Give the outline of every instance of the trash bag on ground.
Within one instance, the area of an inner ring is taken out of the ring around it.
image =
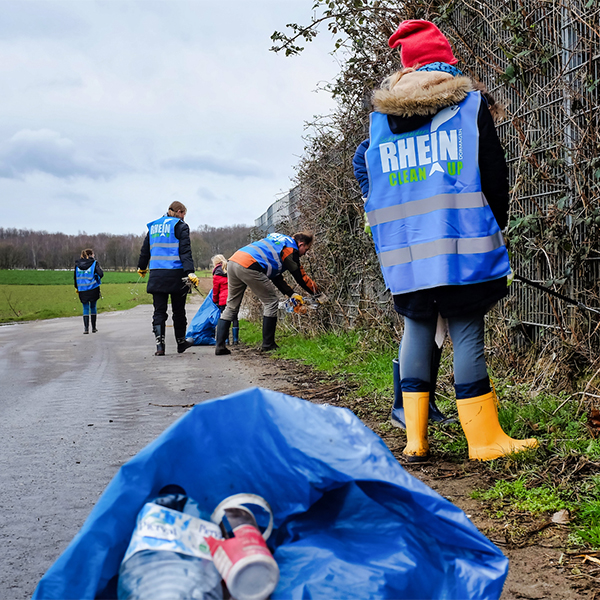
[[[464,512],[404,470],[379,436],[372,432],[350,410],[316,404],[259,387],[200,403],[118,470],[74,540],[39,582],[33,599],[74,599],[115,598],[117,573],[136,522],[137,512],[167,483],[177,483],[209,511],[230,494],[246,492],[260,495],[270,503],[274,516],[274,531],[268,542],[281,571],[280,580],[271,599],[355,599],[499,599],[509,564],[500,550],[476,529]]]
[[[193,339],[195,345],[216,345],[215,334],[215,328],[220,316],[220,312],[218,306],[213,302],[211,290],[196,313],[189,326],[186,333],[186,339]]]

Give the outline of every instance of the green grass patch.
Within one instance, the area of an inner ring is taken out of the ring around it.
[[[0,323],[45,319],[82,315],[82,305],[73,287],[62,285],[0,285]],[[99,313],[103,312],[128,309],[140,304],[148,304],[152,302],[152,296],[146,293],[145,285],[117,284],[103,284],[101,288],[102,298],[98,301],[97,308]]]
[[[535,515],[546,513],[550,514],[566,509],[574,517],[573,526],[573,531],[570,537],[572,543],[579,546],[586,545],[596,549],[600,548],[600,475],[593,475],[576,490],[573,486],[568,489],[560,488],[550,482],[546,484],[530,483],[534,478],[522,473],[517,479],[511,481],[501,480],[496,482],[490,489],[474,491],[471,495],[474,499],[490,501],[499,518],[505,517],[504,506],[511,510],[526,511]]]
[[[512,437],[533,436],[543,440],[548,451],[558,458],[566,458],[575,454],[584,455],[590,460],[596,461],[600,459],[600,439],[592,439],[586,426],[587,414],[580,407],[579,397],[563,393],[556,395],[544,392],[531,397],[524,385],[519,387],[505,387],[499,390],[501,398],[500,422],[504,430]]]
[[[577,515],[577,526],[574,534],[575,540],[588,545],[597,550],[600,549],[600,498],[582,502]]]
[[[553,513],[563,509],[573,511],[576,507],[575,503],[569,500],[570,492],[562,492],[552,485],[543,485],[527,486],[527,477],[523,475],[512,481],[501,480],[496,482],[493,487],[485,491],[476,491],[471,495],[475,499],[494,501],[508,501],[515,509],[529,512],[533,514]]]
[[[311,337],[299,335],[285,326],[278,327],[276,339],[281,348],[271,355],[281,358],[297,360],[318,370],[343,379],[349,379],[360,384],[356,394],[363,396],[385,396],[391,399],[393,395],[392,361],[398,352],[390,346],[378,351],[373,348],[366,332],[354,331],[333,332]],[[262,325],[244,321],[240,324],[240,336],[243,341],[251,345],[260,344],[262,339]]]
[[[588,477],[583,483],[580,488],[580,498],[578,510],[576,514],[576,527],[573,537],[575,542],[579,544],[586,544],[597,550],[600,550],[600,474],[595,474]]]

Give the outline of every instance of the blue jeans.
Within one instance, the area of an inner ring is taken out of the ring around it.
[[[97,314],[97,307],[96,309],[97,299],[86,303],[82,303],[83,307],[83,315],[86,316],[91,314],[93,315]]]
[[[448,327],[454,350],[453,364],[456,395],[457,399],[474,397],[485,394],[491,391],[484,352],[484,314],[448,318]],[[403,392],[430,391],[431,383],[431,360],[438,316],[427,320],[415,320],[404,317],[404,333],[399,354],[400,373],[402,377],[401,386]]]

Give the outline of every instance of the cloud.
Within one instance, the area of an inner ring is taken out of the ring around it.
[[[181,200],[187,207],[190,226],[250,223],[293,184],[298,158],[304,151],[305,120],[328,112],[334,104],[328,94],[314,93],[318,81],[328,81],[340,70],[328,54],[331,44],[320,35],[300,57],[289,58],[270,52],[272,31],[284,29],[285,23],[309,21],[311,5],[304,0],[273,0],[212,2],[208,0],[122,0],[116,1],[31,0],[0,0],[0,199],[8,199],[22,209],[4,213],[2,226],[69,232],[135,232],[165,211],[171,200]]]
[[[83,206],[91,202],[90,196],[88,194],[71,191],[61,191],[60,193],[54,194],[54,198],[59,201],[65,200],[79,207]]]
[[[123,166],[103,157],[91,158],[86,156],[78,149],[73,141],[50,129],[44,129],[36,130],[24,129],[15,134],[4,144],[0,148],[0,177],[9,178],[22,178],[27,175],[38,172],[48,174],[60,178],[84,177],[94,179],[107,178],[123,170]]]
[[[63,39],[67,37],[84,35],[91,29],[87,22],[75,13],[72,3],[50,3],[43,1],[30,0],[19,4],[12,2],[3,2],[2,18],[0,20],[0,35],[3,40],[14,38],[46,38]]]
[[[197,196],[202,199],[210,201],[216,200],[220,200],[220,199],[213,191],[208,188],[204,187],[200,187],[197,191]]]
[[[219,175],[232,176],[240,178],[250,177],[267,178],[273,177],[273,172],[254,160],[242,158],[237,159],[216,157],[208,154],[187,154],[165,160],[160,163],[162,167],[168,169],[176,169],[190,171],[207,172]]]

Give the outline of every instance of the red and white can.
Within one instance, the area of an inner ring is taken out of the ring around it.
[[[234,537],[226,540],[218,540],[214,538],[207,538],[208,543],[216,568],[223,578],[231,595],[237,600],[264,600],[274,591],[279,579],[279,568],[259,531],[251,525],[242,525],[236,529]]]
[[[226,516],[233,529],[233,537],[223,540],[218,540],[212,537],[206,538],[216,568],[223,578],[232,597],[238,600],[265,600],[275,589],[279,580],[279,568],[265,542],[272,529],[273,520],[271,508],[263,498],[250,494],[238,494],[223,501],[214,511],[211,520],[219,524]],[[243,504],[255,504],[268,511],[270,516],[270,521],[266,531],[261,534],[251,511]]]

